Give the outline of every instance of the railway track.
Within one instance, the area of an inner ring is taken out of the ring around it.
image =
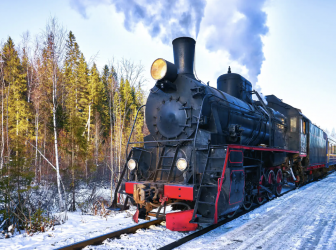
[[[152,225],[156,225],[160,224],[163,220],[154,220],[144,223],[138,224],[134,226],[122,229],[109,233],[79,242],[69,245],[62,247],[56,249],[59,250],[78,250],[90,245],[99,245],[107,239],[112,238],[117,238],[124,234],[130,234],[134,233],[139,229],[144,229],[148,228]],[[158,249],[165,250],[173,249],[182,245],[187,242],[192,240],[213,230],[245,214],[250,212],[259,207],[263,205],[254,205],[250,210],[246,211],[239,210],[232,218],[226,218],[221,220],[216,224],[208,226],[188,235],[188,236],[184,237],[166,245]],[[289,189],[291,190],[286,191],[280,195],[280,197],[284,195],[293,190],[294,189]]]
[[[92,238],[79,242],[66,246],[57,249],[60,250],[78,250],[90,245],[100,245],[105,240],[109,238],[117,238],[124,234],[130,234],[134,233],[139,229],[148,228],[152,225],[156,225],[160,224],[163,220],[154,220],[144,223],[138,224],[134,226],[126,228],[116,231]],[[234,220],[239,217],[250,212],[265,204],[258,205],[254,204],[251,209],[247,211],[241,210],[237,211],[237,212],[233,217],[229,218],[225,218],[221,220],[216,224],[203,228],[186,236],[168,244],[160,248],[160,250],[168,250],[173,249],[182,245],[217,228],[229,222]],[[279,197],[285,195],[296,188],[292,188],[282,193]]]
[[[164,220],[154,220],[144,223],[138,224],[134,226],[122,229],[99,236],[92,238],[79,242],[59,248],[56,249],[59,250],[79,250],[87,246],[92,245],[98,245],[102,244],[103,241],[109,238],[116,238],[123,234],[128,234],[135,233],[138,229],[147,228],[151,226],[151,225],[155,225],[159,224]]]

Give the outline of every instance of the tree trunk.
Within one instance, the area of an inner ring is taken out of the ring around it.
[[[38,175],[41,175],[41,173],[38,174],[38,152],[36,147],[35,158],[35,179],[39,184],[41,178],[38,178]],[[36,124],[36,133],[35,144],[37,147],[38,143],[38,137],[39,121],[39,112],[37,107],[36,114],[36,120],[35,118]]]
[[[60,210],[61,210],[65,209],[64,202],[61,189],[60,176],[59,166],[58,147],[57,132],[56,113],[56,76],[54,76],[53,83],[53,125],[54,137],[55,157],[55,161],[57,177],[57,185],[59,197],[59,204]]]
[[[90,126],[91,120],[90,122],[91,116],[91,102],[89,105],[89,112],[87,124],[88,128],[88,135],[87,140],[89,145],[90,137]],[[87,182],[88,174],[87,160],[87,158],[85,161],[86,180]]]
[[[1,114],[1,149],[0,170],[4,169],[3,168],[4,160],[4,150],[5,146],[4,139],[4,83],[3,74],[2,77],[2,97]],[[1,69],[1,73],[3,73],[2,68]]]
[[[113,90],[113,86],[112,86],[111,87],[112,91],[111,90],[109,101],[110,126],[110,162],[111,180],[111,201],[112,203],[113,183],[114,170],[113,167],[114,167],[113,164],[113,115],[112,106]],[[111,84],[112,85],[113,82],[112,80]]]
[[[98,146],[99,132],[98,134],[99,126],[98,113],[96,110],[95,115],[95,162],[97,169],[98,172],[98,150],[99,144]]]
[[[72,185],[71,183],[72,187],[72,211],[76,211],[75,198],[75,178],[74,161],[74,144],[73,127],[72,129],[71,147],[72,149],[71,160],[71,164],[72,180]]]

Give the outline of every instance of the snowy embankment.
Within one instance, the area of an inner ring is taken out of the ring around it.
[[[8,239],[0,239],[0,249],[7,249],[5,250],[14,249],[26,249],[24,250],[33,249],[41,249],[45,250],[50,249],[54,249],[90,238],[113,231],[127,227],[133,223],[131,219],[131,213],[135,212],[134,210],[130,213],[125,212],[117,213],[112,213],[105,218],[99,216],[83,215],[79,212],[75,212],[67,213],[68,219],[64,224],[54,226],[54,230],[50,230],[43,233],[36,233],[32,236],[28,236],[24,233]]]
[[[336,249],[336,172],[324,179],[307,185],[299,189],[295,190],[284,196],[267,203],[251,212],[204,235],[180,247],[179,249],[188,249],[192,250],[203,249],[239,249],[243,250],[248,249],[281,249],[285,250],[292,249],[328,249],[332,250]]]
[[[299,189],[294,190],[283,196],[275,199],[248,213],[180,247],[179,249],[284,249],[336,249],[336,173],[333,173],[323,180],[309,184]],[[0,249],[54,249],[103,234],[133,225],[130,215],[135,212],[134,207],[132,212],[111,213],[106,219],[97,216],[83,215],[76,213],[68,213],[69,220],[63,225],[55,226],[55,230],[36,234],[32,236],[18,235],[12,238],[0,240]],[[103,245],[86,247],[85,249],[156,249],[185,236],[190,233],[173,232],[168,230],[162,225],[152,226],[148,229],[139,229],[136,234],[122,235],[120,239],[107,239]]]

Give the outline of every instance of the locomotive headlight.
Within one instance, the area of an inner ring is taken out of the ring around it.
[[[156,60],[155,60],[152,65],[151,68],[151,76],[152,76],[154,80],[161,80],[166,75],[167,71],[167,65],[166,61],[160,58]]]
[[[161,58],[159,58],[154,61],[151,67],[151,75],[153,79],[158,81],[159,80],[166,79],[170,81],[174,81],[176,79],[177,75],[177,69],[175,65]]]
[[[137,163],[134,159],[130,159],[127,163],[127,165],[130,171],[134,170],[136,167]]]
[[[180,171],[184,171],[187,167],[188,166],[187,161],[183,158],[181,158],[177,160],[176,165],[176,166]]]

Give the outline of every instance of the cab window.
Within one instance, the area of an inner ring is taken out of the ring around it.
[[[297,118],[295,117],[291,117],[290,120],[290,132],[296,132],[297,130]]]

